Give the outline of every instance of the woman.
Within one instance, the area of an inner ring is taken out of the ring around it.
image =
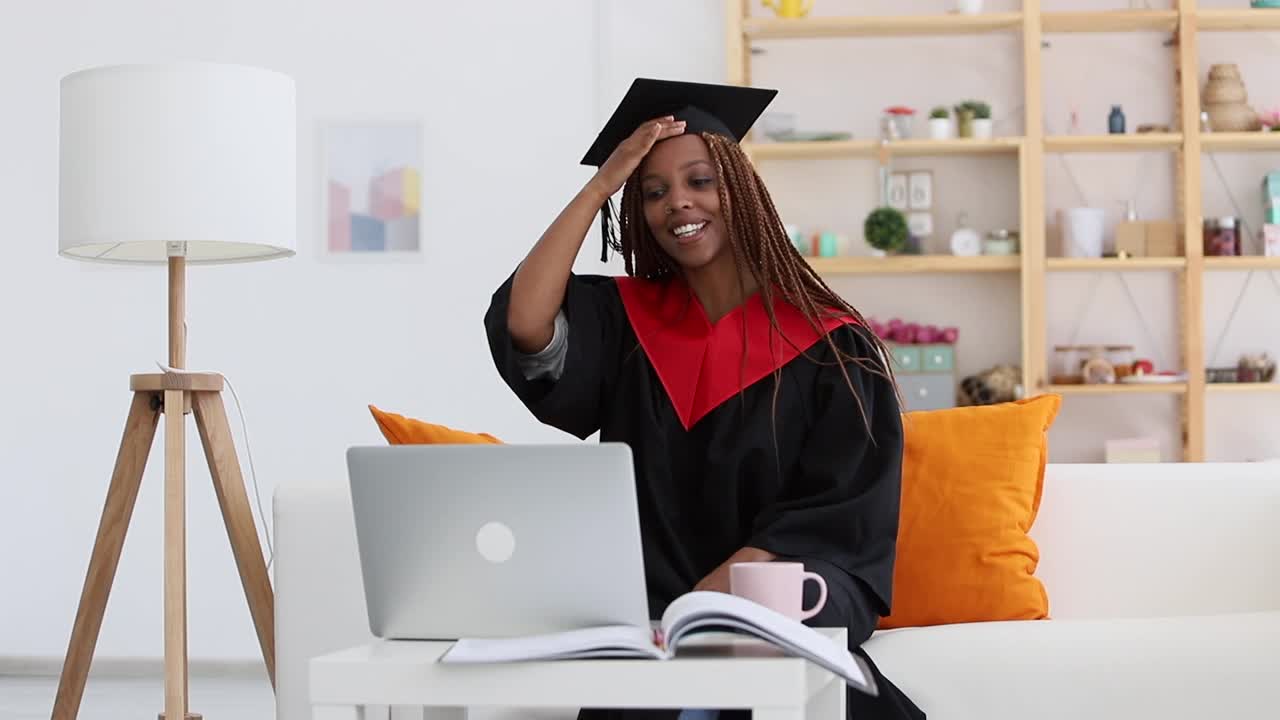
[[[764,185],[737,144],[774,93],[744,88],[638,80],[585,160],[599,170],[551,224],[516,271],[497,291],[485,319],[491,351],[503,379],[538,419],[577,436],[627,443],[633,451],[651,617],[657,618],[675,597],[692,590],[729,591],[729,567],[737,561],[800,561],[827,581],[829,600],[810,626],[848,626],[850,649],[868,661],[881,691],[877,698],[849,690],[850,718],[924,717],[875,667],[859,647],[889,611],[898,520],[902,435],[897,397],[883,347],[850,306],[829,290],[792,247]],[[575,276],[570,270],[597,213],[619,189],[623,192],[616,247],[624,257],[627,277]],[[610,717],[609,710],[583,710],[582,717]]]

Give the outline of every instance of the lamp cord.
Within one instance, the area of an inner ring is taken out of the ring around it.
[[[224,380],[232,395],[241,423],[250,473],[256,503],[263,530],[263,534],[268,553],[266,567],[270,571],[274,558],[274,552],[271,534],[266,515],[263,509],[261,494],[257,480],[245,415],[233,384],[224,374]],[[182,374],[190,374],[196,371],[170,367],[157,361],[156,363],[165,373]]]

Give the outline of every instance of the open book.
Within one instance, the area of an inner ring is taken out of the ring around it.
[[[759,604],[730,594],[707,591],[687,593],[670,604],[656,627],[610,626],[512,638],[475,638],[458,640],[441,658],[442,663],[491,663],[601,658],[672,659],[682,640],[700,633],[728,632],[753,636],[770,643],[789,655],[806,659],[843,678],[847,685],[872,696],[879,694],[874,679],[864,661],[816,630]]]

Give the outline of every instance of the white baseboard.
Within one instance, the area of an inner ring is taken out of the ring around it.
[[[164,677],[164,662],[162,658],[121,658],[99,657],[93,659],[90,667],[89,678],[133,678]],[[261,677],[265,682],[268,677],[262,661],[243,660],[188,659],[188,675],[206,677]],[[0,656],[0,676],[45,677],[60,677],[63,665],[63,658],[42,657]]]

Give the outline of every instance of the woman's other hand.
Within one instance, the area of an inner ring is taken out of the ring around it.
[[[744,547],[706,576],[692,589],[696,591],[709,591],[730,593],[730,569],[733,564],[743,562],[770,562],[776,559],[776,555],[767,551],[751,547]]]

